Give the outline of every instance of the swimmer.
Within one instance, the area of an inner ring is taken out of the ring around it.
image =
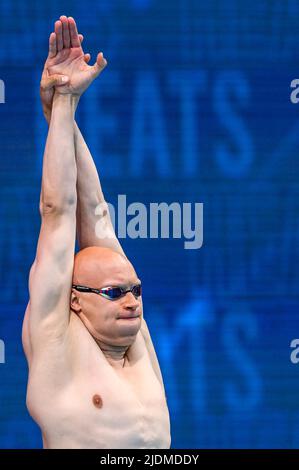
[[[29,273],[29,299],[23,323],[22,339],[29,370],[26,404],[30,414],[41,429],[44,449],[66,448],[97,449],[165,449],[170,447],[170,421],[163,381],[157,357],[143,313],[141,280],[125,254],[114,232],[96,168],[89,150],[75,121],[75,112],[82,94],[108,65],[102,53],[98,53],[95,65],[89,65],[90,55],[83,52],[82,46],[83,36],[78,34],[76,23],[72,17],[60,16],[49,39],[49,53],[43,71],[40,90],[44,114],[49,126],[44,154],[40,204],[41,225],[35,259]],[[94,210],[100,204],[103,209],[100,220],[105,237],[97,238],[94,226],[100,222]],[[76,234],[80,249],[75,256]]]

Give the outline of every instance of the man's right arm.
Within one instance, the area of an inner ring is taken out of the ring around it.
[[[76,180],[77,176],[73,133],[74,121],[74,99],[71,94],[55,94],[51,121],[43,161],[42,187],[40,204],[41,226],[35,261],[30,271],[29,284],[30,301],[29,332],[32,345],[44,342],[47,337],[59,337],[65,332],[69,319],[69,304],[73,267],[76,227]]]
[[[98,173],[87,145],[76,123],[74,125],[74,136],[77,170],[77,232],[80,249],[90,246],[103,246],[108,247],[124,255],[124,253],[115,233],[111,220],[107,204],[104,198]],[[55,33],[50,34],[49,49],[49,54],[45,64],[42,76],[40,89],[43,111],[46,119],[49,125],[51,120],[52,108],[52,99],[54,86],[61,86],[62,82],[62,75],[56,72],[49,74],[48,69],[49,62],[55,57],[57,50],[54,37]],[[69,41],[68,36],[70,32],[71,39],[81,51],[86,65],[90,60],[90,54],[84,54],[81,45],[84,36],[78,34],[77,28],[74,19],[61,16],[60,21],[62,24],[63,33],[61,41],[63,42],[62,48],[69,48]],[[97,60],[97,64],[98,73],[106,67],[107,62],[103,55],[99,54]],[[101,238],[97,237],[95,230],[96,226],[103,235],[103,233],[107,236]],[[101,210],[101,214],[96,214],[95,210],[99,206]],[[56,39],[58,36],[57,25],[55,24]],[[76,107],[80,98],[76,97]]]

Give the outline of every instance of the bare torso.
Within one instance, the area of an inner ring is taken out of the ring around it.
[[[37,353],[32,354],[29,350],[29,341],[27,329],[24,329],[23,337],[24,347],[29,363],[29,377],[27,395],[27,405],[30,413],[42,430],[44,448],[87,448],[107,449],[120,448],[124,449],[137,448],[170,448],[170,427],[169,414],[163,387],[153,369],[143,336],[139,331],[132,346],[128,349],[124,368],[115,367],[110,363],[78,317],[72,313],[67,333],[62,339],[53,341]]]

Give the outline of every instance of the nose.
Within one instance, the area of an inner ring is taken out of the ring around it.
[[[131,293],[133,292],[127,292],[125,296],[124,297],[124,305],[125,309],[133,311],[136,311],[139,305],[139,300]]]

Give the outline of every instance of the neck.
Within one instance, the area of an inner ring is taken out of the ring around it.
[[[125,368],[125,362],[129,360],[126,355],[126,351],[128,350],[129,346],[114,346],[104,343],[100,338],[98,334],[84,314],[81,312],[76,314],[81,320],[100,348],[105,356],[107,360],[113,367],[118,368]]]
[[[104,343],[98,339],[95,338],[95,340],[98,345],[102,351],[109,363],[113,366],[117,368],[122,368],[126,365],[125,364],[127,358],[126,356],[126,352],[128,348],[128,346],[112,346]]]

